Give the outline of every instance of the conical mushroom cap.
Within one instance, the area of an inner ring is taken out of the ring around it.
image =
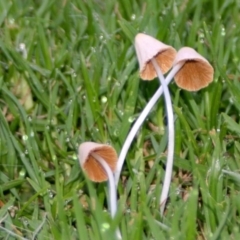
[[[144,80],[150,80],[154,79],[157,75],[157,74],[154,67],[151,62],[151,59],[155,58],[163,74],[167,72],[172,66],[174,59],[176,55],[176,50],[170,46],[167,45],[148,35],[141,33],[140,33],[136,35],[135,40],[135,47],[139,64],[140,66],[140,77]]]
[[[209,85],[213,80],[214,69],[213,68],[207,60],[199,54],[193,49],[189,47],[182,47],[178,52],[175,59],[173,64],[174,66],[178,64],[178,63],[185,62],[181,69],[178,71],[174,78],[176,83],[179,87],[189,91],[197,91]]]
[[[110,146],[105,144],[100,144],[92,142],[84,142],[79,146],[78,153],[79,161],[82,168],[86,173],[88,175],[89,179],[95,182],[100,182],[105,181],[109,178],[108,177],[105,171],[102,166],[95,158],[91,156],[92,151],[93,152],[97,154],[104,159],[114,173],[116,166],[118,157],[116,152],[113,147]]]

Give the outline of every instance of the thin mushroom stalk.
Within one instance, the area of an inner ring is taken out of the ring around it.
[[[161,85],[149,101],[135,122],[128,135],[124,143],[120,153],[119,156],[116,168],[115,175],[115,184],[118,185],[120,175],[124,161],[128,152],[130,146],[135,136],[140,128],[142,124],[153,107],[161,96],[163,92],[163,89]],[[168,85],[175,75],[181,68],[185,62],[181,62],[179,63],[173,67],[165,79],[166,85]]]
[[[167,156],[167,160],[165,176],[162,192],[160,199],[160,210],[162,216],[163,214],[170,186],[173,165],[174,155],[174,136],[175,132],[174,127],[174,119],[173,110],[170,93],[167,85],[163,75],[155,59],[152,59],[152,62],[162,86],[164,98],[165,98],[165,103],[167,112],[168,130],[168,139]]]
[[[96,161],[97,160],[100,163],[102,167],[105,171],[108,177],[108,181],[109,187],[108,186],[109,191],[108,196],[109,194],[110,211],[112,218],[114,218],[116,214],[117,210],[117,198],[116,187],[114,183],[114,178],[112,170],[110,168],[106,162],[102,157],[97,154],[93,152],[89,154],[94,157]]]

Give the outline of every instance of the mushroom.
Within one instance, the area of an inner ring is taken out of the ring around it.
[[[174,144],[174,122],[173,113],[170,95],[168,88],[163,75],[165,73],[170,69],[173,63],[176,53],[175,49],[159,41],[152,37],[142,33],[138,33],[135,38],[135,47],[139,63],[140,69],[140,77],[146,80],[151,80],[157,76],[158,76],[162,86],[161,86],[150,100],[134,124],[127,137],[120,153],[117,165],[115,176],[115,182],[117,186],[119,180],[120,174],[126,155],[134,137],[145,119],[150,111],[161,95],[163,91],[164,93],[167,108],[168,122],[169,120],[168,129],[169,136],[168,153],[168,158],[173,158]]]
[[[176,50],[170,46],[165,44],[150,36],[142,33],[138,33],[135,38],[135,47],[140,68],[140,77],[144,80],[153,80],[156,76],[157,78],[157,72],[156,72],[152,62],[150,60],[155,59],[163,74],[164,74],[171,68],[176,54]]]
[[[85,172],[89,178],[91,180],[95,182],[101,182],[105,181],[110,178],[109,177],[107,171],[105,167],[107,162],[107,169],[110,169],[111,172],[114,172],[116,167],[117,161],[117,154],[115,150],[109,145],[101,144],[93,142],[83,142],[79,147],[79,158],[80,164],[82,168]],[[104,162],[103,164],[102,160],[103,158]]]
[[[116,214],[117,210],[117,198],[116,185],[115,187],[113,172],[115,171],[117,160],[117,154],[114,148],[109,145],[92,142],[83,142],[79,147],[78,152],[78,156],[81,168],[82,168],[90,180],[97,182],[102,182],[108,180],[109,186],[108,188],[109,192],[109,196],[108,196],[110,204],[110,210],[112,218],[114,218]],[[116,230],[116,235],[118,239],[121,239],[121,235],[119,229]]]
[[[189,91],[197,91],[203,88],[208,86],[213,80],[213,76],[214,72],[213,68],[208,61],[193,49],[189,47],[184,47],[179,50],[173,63],[173,67],[178,65],[184,63],[184,64],[180,70],[176,73],[174,78],[176,83],[179,87]]]

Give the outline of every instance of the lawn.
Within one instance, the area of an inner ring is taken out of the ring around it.
[[[194,239],[240,239],[240,106],[240,80],[239,76],[240,40],[240,1],[166,0],[133,1],[65,0],[0,0],[0,239],[71,239],[92,240],[114,239],[116,228],[120,230],[123,240]],[[162,217],[160,213],[159,202],[165,171],[167,151],[167,123],[164,99],[160,99],[148,116],[129,149],[118,186],[118,208],[116,216],[113,220],[109,214],[106,182],[94,183],[88,180],[80,167],[77,154],[78,146],[84,141],[92,141],[111,145],[119,152],[132,125],[159,86],[159,80],[142,81],[139,76],[139,68],[134,45],[134,36],[141,31],[173,47],[177,50],[184,46],[192,47],[208,60],[214,68],[214,80],[208,87],[195,93],[180,89],[173,81],[169,86],[174,109],[175,139],[174,166],[168,201]]]

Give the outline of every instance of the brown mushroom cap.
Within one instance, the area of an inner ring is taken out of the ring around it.
[[[118,157],[116,152],[114,148],[108,145],[104,144],[100,144],[92,142],[84,142],[79,146],[78,155],[80,164],[82,168],[86,173],[88,175],[89,179],[95,182],[100,182],[105,181],[109,178],[108,177],[103,167],[102,166],[91,154],[93,152],[97,154],[104,159],[114,173],[116,166]]]
[[[199,54],[193,49],[188,47],[182,47],[178,52],[175,59],[173,64],[174,66],[178,64],[178,63],[185,62],[181,69],[177,72],[174,78],[176,83],[179,87],[189,91],[197,91],[209,85],[213,80],[214,70],[213,68],[207,60]]]
[[[155,58],[163,74],[167,72],[172,66],[174,59],[176,55],[176,50],[170,46],[167,45],[148,35],[141,33],[140,33],[136,35],[135,40],[135,47],[140,67],[140,77],[144,80],[150,80],[154,79],[157,75],[157,74],[153,65],[151,62],[151,59]]]

